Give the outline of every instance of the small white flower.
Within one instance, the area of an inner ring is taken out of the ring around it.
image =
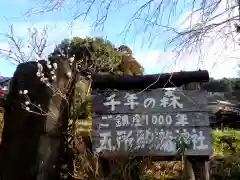
[[[24,90],[23,93],[24,94],[28,94],[28,90]]]
[[[47,79],[45,76],[44,81],[48,81],[48,77]]]
[[[67,72],[66,76],[67,74],[67,78],[68,76],[70,78],[72,74],[71,72]]]
[[[47,87],[50,87],[51,85],[48,81],[46,84]]]
[[[74,57],[72,57],[67,60],[71,63],[74,61]]]
[[[28,107],[25,108],[27,109],[25,110],[30,111],[30,108]]]
[[[43,76],[42,78],[41,76],[40,81],[43,82],[44,80]]]
[[[26,100],[25,105],[29,105],[30,103],[31,102],[27,101]]]
[[[36,73],[37,77],[40,77],[41,75],[41,73],[39,71]]]
[[[41,73],[41,76],[44,77],[44,73]]]
[[[57,63],[53,63],[53,67],[56,71],[57,67]]]
[[[54,80],[56,79],[56,78],[55,74],[54,76],[51,77],[53,81]]]
[[[39,105],[38,103],[38,107],[41,107],[40,103]]]
[[[49,65],[47,65],[48,69],[52,69],[52,67],[49,63]]]
[[[55,73],[54,71],[50,71],[50,72],[53,76]]]
[[[72,63],[70,63],[70,66],[72,66]]]
[[[23,94],[23,91],[21,90],[20,89],[19,94]]]
[[[39,63],[36,65],[38,66],[38,70],[41,71],[43,70],[43,66]]]

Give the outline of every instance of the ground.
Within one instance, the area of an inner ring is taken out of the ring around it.
[[[236,131],[229,129],[222,130],[213,130],[212,136],[213,138],[213,147],[214,153],[212,157],[210,162],[211,166],[210,173],[211,171],[211,180],[239,180],[240,178],[240,137],[240,131]],[[181,179],[181,174],[183,167],[182,162],[174,161],[169,162],[163,161],[161,162],[156,162],[151,164],[147,166],[142,174],[142,180],[174,180]],[[81,167],[76,169],[76,170],[80,169],[76,175],[78,175],[77,179],[80,179],[79,175],[83,177],[83,179],[94,179],[87,174],[80,172],[85,167]],[[3,114],[0,112],[0,129],[2,126]],[[84,162],[83,164],[90,167],[90,162],[88,163]],[[79,155],[79,159],[83,159]]]

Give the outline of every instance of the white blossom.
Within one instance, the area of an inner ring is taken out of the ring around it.
[[[29,105],[30,103],[31,102],[27,101],[26,100],[25,105]]]
[[[30,111],[30,108],[28,107],[25,108],[27,109],[25,110]]]
[[[21,90],[20,89],[19,94],[23,94],[23,91]]]
[[[39,63],[37,64],[38,68],[39,71],[43,71],[43,67],[42,64]]]
[[[57,63],[53,63],[53,67],[56,71],[57,67]]]
[[[72,74],[71,72],[67,72],[66,76],[67,74],[67,78],[68,76],[70,78]]]
[[[24,94],[28,94],[28,90],[24,90],[23,93]]]
[[[48,81],[46,84],[47,87],[50,87],[51,85]]]
[[[49,74],[53,74],[54,76],[55,72],[53,70],[49,72],[51,73]]]
[[[41,73],[39,71],[35,74],[39,77],[41,76]]]
[[[55,74],[54,76],[51,77],[53,81],[54,80],[56,79],[56,78]]]
[[[52,69],[52,67],[49,63],[49,65],[47,65],[48,69]]]

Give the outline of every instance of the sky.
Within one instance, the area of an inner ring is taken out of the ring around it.
[[[0,14],[0,48],[9,49],[8,40],[3,34],[9,32],[9,25],[13,25],[14,35],[20,37],[26,46],[22,48],[25,53],[28,53],[28,41],[29,37],[28,28],[37,28],[40,33],[46,27],[48,30],[48,46],[45,51],[45,55],[51,52],[55,46],[64,38],[70,38],[74,36],[101,36],[108,39],[114,44],[119,45],[124,44],[132,48],[135,58],[144,66],[145,74],[151,74],[185,70],[187,71],[192,70],[205,69],[209,71],[211,77],[217,78],[230,77],[238,77],[238,49],[238,44],[234,42],[231,38],[227,39],[223,38],[225,31],[221,32],[218,29],[208,34],[209,39],[199,47],[200,51],[192,52],[186,51],[182,51],[177,60],[172,45],[169,49],[165,49],[166,41],[171,38],[172,33],[163,31],[159,27],[144,29],[144,24],[140,22],[134,23],[126,35],[123,33],[126,26],[134,13],[141,4],[137,3],[132,3],[126,7],[122,6],[120,10],[115,9],[110,12],[107,19],[104,23],[104,29],[94,29],[92,25],[97,16],[97,11],[96,6],[86,19],[79,18],[72,22],[72,18],[77,9],[73,9],[73,4],[68,4],[61,10],[48,13],[34,14],[27,16],[26,12],[33,7],[37,6],[36,2],[41,3],[41,0],[37,1],[33,0],[12,0],[10,1],[1,1],[0,4],[1,9]],[[176,13],[171,20],[173,26],[182,29],[189,27],[191,22],[185,19],[191,10],[185,7],[184,11]],[[16,67],[5,59],[0,57],[0,72],[2,76],[12,76]],[[168,14],[170,10],[166,8],[161,21],[168,22]],[[191,25],[198,22],[200,15],[197,14],[192,18]],[[226,6],[225,0],[219,8],[218,13],[223,11]],[[87,9],[85,6],[76,7],[81,10]],[[181,9],[184,5],[180,3],[177,8]],[[228,17],[221,16],[220,20]],[[156,4],[160,0],[156,0]],[[216,36],[221,37],[216,39]]]

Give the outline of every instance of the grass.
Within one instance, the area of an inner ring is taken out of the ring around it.
[[[229,129],[224,129],[223,131],[219,130],[213,130],[212,134],[213,138],[213,148],[214,152],[211,158],[210,164],[210,168],[211,180],[240,180],[240,131],[237,131]],[[183,167],[183,163],[179,161],[161,161],[159,162],[149,162],[145,164],[147,164],[143,169],[141,176],[141,180],[176,180],[181,179],[181,176]],[[75,170],[75,178],[78,179],[100,180],[100,178],[95,178],[97,174],[96,169],[98,169],[98,165],[96,162],[97,157],[90,156],[87,154],[80,154],[76,157]],[[125,163],[125,166],[120,168],[113,170],[122,177],[127,174],[130,168]],[[0,111],[0,127],[2,128],[3,115]],[[83,126],[89,125],[90,127],[90,123],[86,124]],[[128,176],[126,179],[130,180]],[[0,134],[2,130],[0,129]]]

